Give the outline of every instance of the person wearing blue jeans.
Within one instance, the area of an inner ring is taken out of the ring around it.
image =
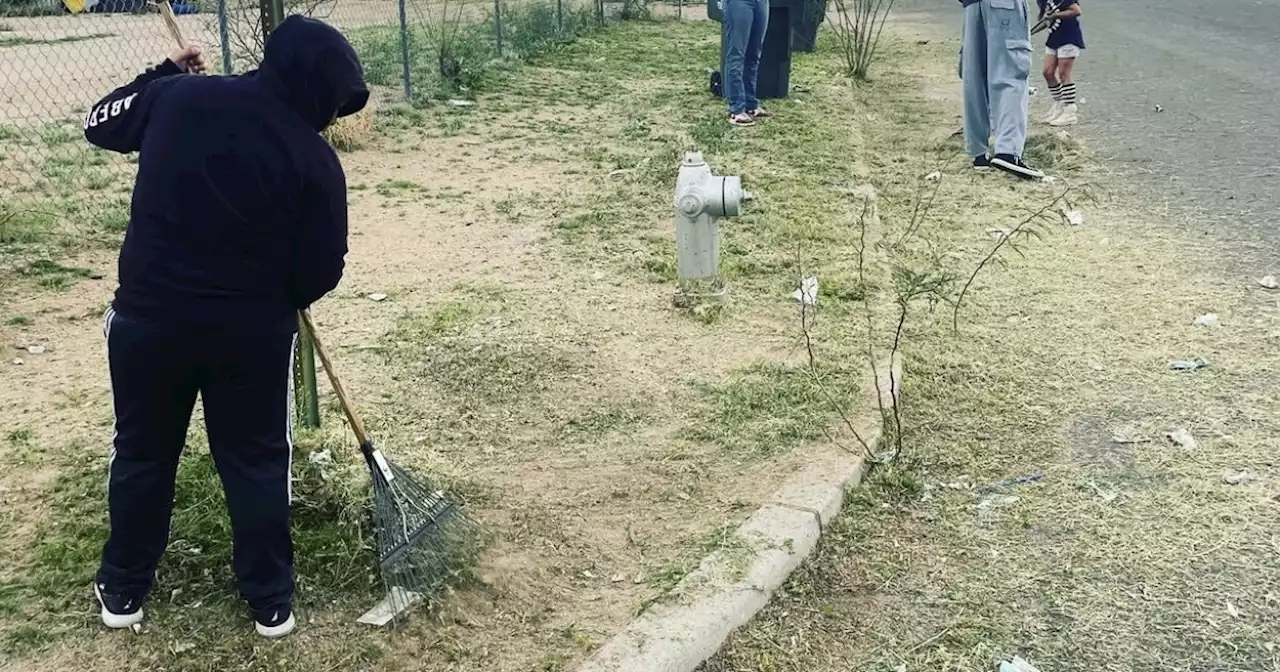
[[[1043,173],[1025,164],[1022,157],[1026,142],[1031,48],[1028,4],[1026,0],[960,0],[965,11],[960,68],[963,85],[965,143],[975,169],[997,168],[1023,179],[1042,179]],[[994,156],[989,153],[992,134],[996,142]]]
[[[742,126],[754,125],[755,120],[769,115],[755,95],[761,54],[769,16],[769,0],[724,0],[722,27],[726,48],[725,61],[725,90],[729,103],[729,117],[732,124]]]

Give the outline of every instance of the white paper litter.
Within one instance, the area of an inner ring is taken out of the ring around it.
[[[373,293],[368,295],[367,294],[367,298],[373,301],[378,302],[385,301],[388,297],[388,295],[384,293]]]
[[[17,365],[20,366],[24,364],[24,360],[20,358],[15,358],[12,362],[13,365]]]
[[[313,452],[308,456],[308,460],[312,463],[322,467],[332,465],[332,454],[330,448]]]
[[[1194,372],[1209,366],[1208,362],[1199,358],[1187,360],[1177,360],[1169,362],[1169,369],[1182,372]]]
[[[40,345],[27,346],[26,351],[31,354],[41,354],[45,352],[45,347]]]
[[[1220,326],[1219,316],[1214,313],[1207,313],[1196,318],[1194,325],[1204,327],[1215,328]]]
[[[926,175],[924,179],[929,182],[938,182],[942,176],[941,172],[936,171]]]
[[[1072,226],[1081,226],[1084,222],[1083,214],[1078,210],[1066,210],[1064,209],[1062,214],[1067,223]]]
[[[1274,275],[1267,275],[1257,281],[1261,287],[1271,290],[1280,289],[1280,283]]]
[[[476,104],[474,101],[458,99],[449,99],[449,104],[455,107],[472,107]]]
[[[803,305],[815,305],[818,297],[819,285],[818,281],[816,277],[807,277],[802,279],[800,288],[793,292],[792,298]]]
[[[1258,480],[1257,476],[1247,471],[1239,471],[1235,472],[1228,472],[1223,475],[1223,482],[1230,485],[1244,485],[1253,483]]]
[[[1016,656],[1010,661],[1002,661],[998,667],[999,672],[1040,672],[1040,670],[1021,657]]]
[[[1193,450],[1197,448],[1199,444],[1192,434],[1186,428],[1177,428],[1165,434],[1166,438],[1175,444],[1187,450]]]
[[[1010,229],[1002,228],[988,228],[985,233],[997,239],[1002,239],[1009,236],[1013,233]]]
[[[381,627],[390,622],[398,615],[422,600],[422,594],[408,591],[399,586],[393,586],[385,597],[367,612],[358,618],[359,623]]]

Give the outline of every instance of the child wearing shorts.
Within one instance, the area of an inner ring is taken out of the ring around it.
[[[1084,49],[1085,45],[1079,19],[1081,9],[1078,0],[1038,0],[1041,21],[1047,22],[1048,33],[1043,75],[1054,99],[1052,110],[1044,121],[1052,126],[1068,126],[1078,123],[1078,111],[1076,99],[1076,85],[1073,80],[1073,71],[1076,60]]]

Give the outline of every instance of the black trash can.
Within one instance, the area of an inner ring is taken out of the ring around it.
[[[817,37],[820,25],[824,21],[827,8],[827,0],[796,0],[793,10],[792,33],[792,52],[812,52],[816,50]]]
[[[786,98],[789,91],[789,79],[793,38],[790,0],[770,0],[768,23],[762,50],[757,81],[757,97],[762,100]],[[723,23],[723,0],[708,0],[708,16]],[[720,74],[725,73],[726,39],[722,29],[720,56]],[[722,87],[721,96],[727,98],[727,84]]]
[[[771,0],[770,5],[771,17],[776,8],[787,6],[790,12],[791,50],[795,52],[811,52],[815,50],[819,27],[824,20],[827,8],[827,0]],[[709,19],[720,22],[723,20],[723,4],[726,0],[708,0],[706,4]],[[771,19],[770,24],[772,30],[773,23]]]

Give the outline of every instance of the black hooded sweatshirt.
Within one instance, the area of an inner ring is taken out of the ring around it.
[[[195,328],[289,332],[296,328],[296,313],[332,290],[341,279],[347,247],[347,206],[345,177],[337,155],[319,133],[337,118],[361,111],[369,98],[358,58],[348,41],[334,28],[313,19],[291,15],[270,35],[260,69],[234,77],[186,75],[169,59],[107,96],[85,115],[85,138],[98,147],[121,153],[140,152],[128,226],[119,258],[119,286],[112,306],[119,314],[143,321]]]

